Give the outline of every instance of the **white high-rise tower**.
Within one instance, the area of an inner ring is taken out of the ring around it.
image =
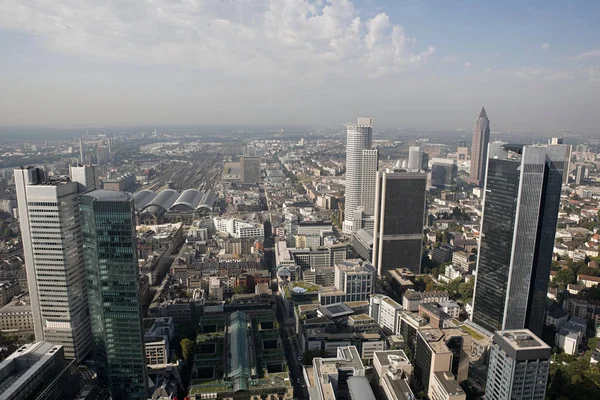
[[[407,169],[411,172],[419,172],[422,168],[422,152],[420,147],[416,146],[409,146],[409,152]]]
[[[26,167],[14,170],[20,223],[36,341],[44,340],[63,346],[65,357],[81,360],[91,351],[92,343],[83,260],[82,237],[79,214],[79,192],[78,183],[67,179],[48,179],[41,168]]]
[[[343,232],[348,234],[352,233],[361,228],[361,221],[354,221],[354,212],[361,205],[364,209],[365,214],[372,214],[374,210],[374,192],[376,181],[376,176],[378,161],[378,150],[371,149],[372,141],[372,118],[358,118],[357,124],[353,124],[347,125],[346,170],[345,206],[344,215]]]

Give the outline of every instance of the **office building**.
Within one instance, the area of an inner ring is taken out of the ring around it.
[[[127,193],[107,190],[95,190],[82,195],[80,202],[84,251],[84,260],[89,299],[89,307],[94,343],[93,353],[96,364],[100,384],[108,388],[113,399],[147,399],[146,357],[142,329],[141,309],[138,288],[139,271],[137,258],[134,207],[133,197]]]
[[[373,230],[366,228],[359,229],[353,236],[351,243],[352,246],[355,251],[360,257],[369,262],[373,262]]]
[[[419,274],[421,269],[422,246],[426,196],[426,174],[417,172],[397,172],[379,171],[377,175],[375,195],[376,200],[375,209],[375,221],[373,244],[373,263],[380,276],[387,271],[402,267],[406,267],[415,274]]]
[[[468,159],[469,150],[468,147],[458,147],[457,150],[456,155],[456,159],[459,161],[467,161]]]
[[[453,373],[446,371],[442,372],[434,372],[432,375],[431,400],[466,400],[466,394],[455,379]]]
[[[421,169],[425,172],[429,171],[429,154],[424,152],[421,155],[422,162],[421,167]]]
[[[485,182],[488,146],[490,134],[490,126],[488,117],[484,107],[483,107],[473,129],[471,152],[470,182],[478,186],[482,186]]]
[[[395,334],[403,308],[401,305],[389,297],[381,294],[372,294],[369,299],[370,303],[369,308],[369,314],[377,323],[382,330],[388,334]]]
[[[358,351],[355,346],[337,347],[337,356],[333,358],[327,358],[315,357],[312,363],[312,367],[304,367],[304,373],[305,381],[309,383],[309,396],[310,400],[333,400],[350,396],[350,385],[348,381],[354,377],[365,377],[365,368],[362,362]],[[361,385],[364,389],[363,395],[372,396],[373,394],[369,386]]]
[[[453,256],[453,248],[449,245],[445,244],[435,248],[431,252],[431,259],[438,263],[444,263],[451,260]]]
[[[575,184],[580,185],[588,175],[587,171],[587,167],[584,165],[577,165],[576,169],[575,178]]]
[[[364,150],[363,151],[361,178],[362,185],[361,188],[361,201],[360,206],[362,206],[366,215],[372,215],[374,211],[375,198],[374,194],[376,187],[376,176],[378,169],[378,150],[374,149]]]
[[[455,159],[436,158],[432,158],[431,177],[431,185],[439,189],[452,189],[456,188],[458,169]]]
[[[4,400],[43,399],[53,400],[75,398],[80,388],[75,360],[65,360],[63,347],[44,341],[24,345],[0,363],[0,398]]]
[[[551,348],[529,330],[504,330],[495,332],[493,338],[493,344],[491,348],[486,391],[486,400],[509,400],[513,399],[532,400],[544,400],[550,363]]]
[[[569,180],[570,164],[571,154],[572,150],[572,146],[570,145],[566,145],[568,149],[568,155],[563,174],[563,184],[567,184]],[[564,138],[562,137],[554,137],[548,140],[548,144],[556,145],[559,144],[564,144]]]
[[[372,118],[358,118],[357,124],[353,124],[347,125],[346,164],[346,177],[344,221],[343,226],[343,233],[350,234],[361,228],[360,224],[354,224],[354,218],[355,212],[358,207],[363,206],[365,213],[372,214],[374,201],[369,198],[373,196],[375,184],[375,174],[377,170],[378,156],[377,150],[371,149],[372,141]]]
[[[359,260],[346,260],[336,265],[334,271],[334,284],[337,289],[350,296],[351,301],[359,301],[366,300],[373,292],[376,276],[376,271],[372,265],[366,262]]]
[[[260,157],[255,157],[244,156],[240,158],[241,183],[259,183],[261,180],[261,164]]]
[[[98,146],[96,149],[96,161],[98,165],[105,165],[109,161],[110,155],[108,146]]]
[[[540,334],[543,326],[547,293],[561,191],[563,171],[567,154],[567,145],[532,146],[512,145],[497,142],[490,144],[481,227],[481,236],[478,256],[472,320],[485,329],[491,332],[504,329],[528,329]],[[510,160],[509,151],[520,158]]]
[[[98,176],[96,167],[92,165],[79,165],[75,166],[69,166],[70,177],[72,181],[78,182],[78,187],[79,193],[83,193],[88,191],[95,190],[100,188]]]
[[[79,205],[79,192],[78,183],[64,178],[53,179],[46,177],[42,168],[28,167],[14,170],[25,263],[36,341],[47,341],[63,347],[66,358],[82,360],[91,350],[91,335],[83,260]]]
[[[435,388],[433,374],[437,372],[447,372],[456,377],[456,380],[459,384],[467,379],[469,364],[469,355],[471,348],[472,337],[458,328],[439,329],[437,328],[424,328],[418,330],[414,366],[414,380],[416,386],[427,393],[431,399],[434,386]]]
[[[423,161],[422,156],[423,152],[422,152],[420,147],[416,146],[410,146],[409,149],[409,154],[407,168],[408,172],[419,172],[422,168],[422,163]]]

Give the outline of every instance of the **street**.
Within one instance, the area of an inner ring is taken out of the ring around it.
[[[303,356],[298,346],[297,335],[296,335],[293,323],[286,324],[283,309],[282,311],[283,304],[277,292],[276,296],[277,310],[277,318],[280,325],[280,334],[282,338],[290,377],[294,390],[294,397],[303,400],[309,398],[308,389],[304,380],[302,364],[298,358]]]

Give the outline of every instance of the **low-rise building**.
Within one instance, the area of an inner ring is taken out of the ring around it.
[[[28,399],[36,393],[44,392],[47,398],[73,398],[80,389],[75,360],[69,361],[64,359],[63,347],[44,341],[24,345],[0,363],[0,397],[4,400],[13,400]]]
[[[430,326],[437,328],[441,328],[446,326],[446,322],[451,318],[438,303],[423,303],[419,305],[419,315],[423,317],[428,320]]]
[[[568,314],[558,303],[554,303],[549,307],[547,308],[545,325],[549,326],[553,325],[557,331],[561,331],[559,330],[568,319]]]
[[[173,317],[168,317],[164,318],[161,317],[157,318],[144,320],[145,326],[150,325],[149,329],[145,332],[144,337],[147,364],[151,365],[168,364],[170,354],[169,343],[173,338],[175,330],[174,326]]]
[[[579,283],[587,288],[590,288],[596,286],[600,284],[600,277],[578,274],[577,276],[577,280]]]
[[[592,320],[596,325],[600,323],[600,302],[595,300],[588,300],[584,298],[576,296],[569,296],[569,298],[565,299],[563,303],[563,309],[571,316],[575,316],[586,319]]]
[[[443,311],[451,317],[454,318],[458,318],[460,313],[460,306],[455,302],[451,300],[450,300],[439,303],[439,305]]]
[[[455,379],[454,375],[448,371],[441,371],[439,372],[434,372],[432,376],[432,383],[430,400],[466,400],[466,394]]]
[[[4,306],[13,299],[13,298],[21,293],[21,288],[19,282],[15,280],[16,281],[4,281],[0,282],[0,307]]]
[[[463,272],[466,273],[470,273],[474,271],[476,262],[475,259],[476,258],[474,254],[469,252],[461,251],[454,251],[452,257],[452,264]]]
[[[0,332],[5,333],[24,335],[32,334],[34,329],[31,305],[28,296],[22,295],[0,308]]]

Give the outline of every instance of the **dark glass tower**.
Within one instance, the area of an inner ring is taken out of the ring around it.
[[[529,146],[516,146],[497,142],[490,145],[484,201],[473,306],[473,321],[491,332],[503,329],[520,329],[527,328],[540,335],[544,316],[552,253],[560,200],[563,170],[568,152],[567,145]]]
[[[81,196],[80,207],[81,213],[84,253],[84,260],[94,347],[93,352],[101,385],[108,388],[113,399],[147,399],[147,385],[146,364],[138,286],[139,273],[136,248],[134,217],[134,205],[132,196],[122,192],[103,190],[95,190]]]
[[[402,267],[406,267],[416,274],[420,274],[421,264],[423,233],[426,193],[426,174],[418,172],[393,172],[379,171],[377,175],[375,201],[375,214],[373,248],[373,263],[377,270],[380,277],[386,271]]]

